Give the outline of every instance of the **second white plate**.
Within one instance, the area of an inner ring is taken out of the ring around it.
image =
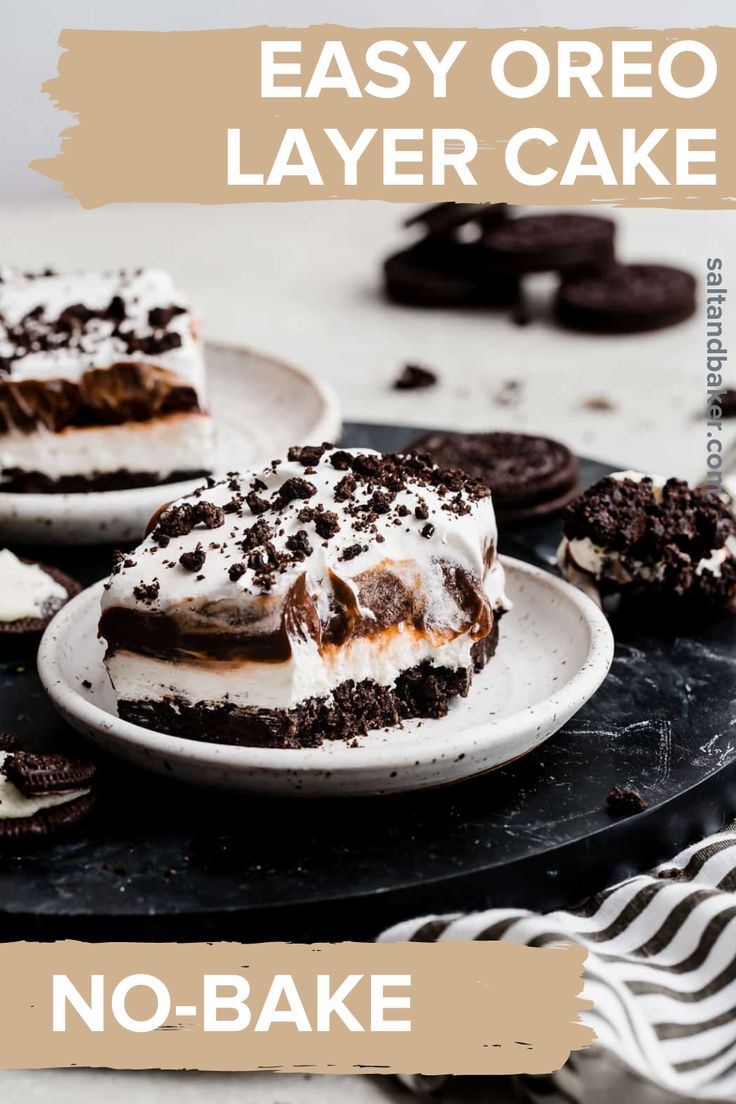
[[[117,718],[112,690],[103,666],[103,646],[96,633],[102,582],[82,593],[63,608],[45,632],[38,659],[40,677],[56,708],[73,727],[109,751],[142,767],[189,782],[271,795],[367,795],[436,787],[483,773],[531,751],[559,729],[592,696],[606,676],[613,656],[613,637],[604,615],[584,594],[547,572],[504,556],[508,590],[515,608],[502,619],[497,653],[475,680],[467,698],[457,700],[443,719],[409,721],[399,728],[371,732],[354,747],[335,740],[316,748],[288,750],[241,747],[197,742],[145,729]]]
[[[291,445],[337,440],[341,429],[339,409],[333,391],[301,370],[245,348],[211,344],[206,346],[211,410],[217,427],[221,471],[255,468],[286,452]],[[66,494],[20,494],[0,493],[0,542],[38,544],[96,544],[133,541],[142,538],[148,520],[161,504],[191,492],[202,480],[115,491]]]

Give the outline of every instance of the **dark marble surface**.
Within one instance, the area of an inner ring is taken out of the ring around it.
[[[372,799],[289,801],[208,793],[163,781],[110,760],[102,760],[101,800],[93,817],[71,837],[0,854],[0,938],[323,939],[370,938],[386,924],[416,913],[498,905],[543,908],[567,903],[664,858],[698,836],[721,827],[736,811],[735,626],[728,616],[678,632],[676,628],[630,615],[613,623],[618,644],[612,672],[594,699],[542,749],[491,775],[434,792]],[[89,751],[52,711],[35,673],[33,655],[0,660],[0,726],[18,731],[28,746]],[[557,522],[505,535],[501,550],[548,567],[560,534]],[[109,571],[110,549],[71,549],[44,555],[87,583]],[[614,783],[636,785],[650,802],[647,812],[619,821],[607,812],[604,798]],[[414,432],[383,427],[347,426],[345,443],[400,448]],[[589,483],[606,469],[586,460],[582,476]]]

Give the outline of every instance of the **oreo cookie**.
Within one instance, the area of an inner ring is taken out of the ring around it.
[[[614,256],[615,225],[612,220],[595,216],[559,213],[518,217],[493,227],[485,233],[483,241],[490,261],[494,264],[496,271],[515,276],[552,271],[567,275],[602,272],[612,264]]]
[[[75,826],[90,813],[95,803],[95,796],[91,793],[66,802],[44,808],[27,817],[4,818],[2,814],[2,798],[0,798],[0,849],[9,842],[15,842],[32,837],[46,837]],[[2,783],[0,779],[0,794],[2,791]]]
[[[418,226],[424,227],[427,237],[448,237],[453,240],[461,241],[462,228],[469,227],[475,231],[475,236],[480,237],[482,232],[491,228],[508,219],[511,209],[506,203],[465,203],[443,202],[420,210],[405,220],[403,225],[407,228]]]
[[[558,291],[555,308],[557,318],[566,327],[587,332],[617,334],[651,331],[675,325],[692,316],[696,309],[696,281],[690,273],[668,266],[652,264],[618,264],[602,275],[571,279],[563,282]]]
[[[5,760],[4,767],[4,774],[26,798],[55,795],[83,789],[92,783],[96,774],[96,768],[91,764],[58,754],[36,753],[28,751],[16,751]]]
[[[92,810],[95,800],[93,789],[95,769],[92,765],[62,756],[11,750],[0,750],[0,846],[30,837],[46,836],[76,824]]]
[[[385,293],[390,300],[406,305],[433,307],[495,306],[511,306],[518,298],[518,281],[504,273],[497,273],[492,259],[484,244],[484,237],[490,228],[504,221],[509,215],[505,204],[464,204],[444,203],[420,211],[405,222],[406,227],[420,225],[425,228],[425,236],[412,246],[388,257],[383,266]]]
[[[549,438],[510,432],[468,433],[437,432],[415,441],[411,446],[411,451],[426,454],[441,467],[461,469],[492,488],[495,513],[500,524],[509,526],[539,522],[558,513],[578,495],[578,462],[567,447]]]

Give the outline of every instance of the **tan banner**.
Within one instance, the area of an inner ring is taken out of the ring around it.
[[[736,154],[731,117],[736,87],[736,28],[658,30],[626,29],[355,29],[323,25],[306,29],[258,28],[176,33],[62,31],[59,76],[43,85],[60,109],[77,115],[78,123],[64,132],[59,156],[33,162],[31,167],[58,181],[87,208],[122,201],[232,202],[348,198],[412,201],[462,200],[557,204],[607,204],[701,208],[732,207],[736,193]]]
[[[0,944],[0,1068],[93,1067],[305,1071],[325,1073],[390,1072],[483,1074],[546,1073],[561,1068],[571,1051],[591,1044],[593,1032],[578,1021],[579,1012],[590,1005],[579,997],[585,949],[570,945],[542,949],[497,942],[361,944],[90,944],[64,942]]]

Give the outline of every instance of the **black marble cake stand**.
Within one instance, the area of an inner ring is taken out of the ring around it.
[[[278,800],[203,792],[104,760],[98,811],[71,836],[0,853],[0,938],[322,940],[371,938],[388,924],[416,914],[499,905],[546,909],[566,904],[668,857],[677,849],[723,826],[736,811],[736,621],[727,616],[684,630],[646,620],[615,623],[616,655],[611,673],[592,701],[540,750],[490,775],[432,792],[372,799]],[[28,747],[89,751],[51,709],[36,675],[33,657],[14,656],[0,664],[0,727],[17,731]],[[559,536],[559,522],[505,534],[501,551],[549,567]],[[65,549],[53,561],[88,584],[108,572],[111,549]],[[388,450],[402,447],[420,430],[348,425],[344,443]],[[620,820],[610,816],[605,797],[614,783],[635,785],[650,803],[646,812]],[[583,478],[587,484],[608,469],[583,460]]]

